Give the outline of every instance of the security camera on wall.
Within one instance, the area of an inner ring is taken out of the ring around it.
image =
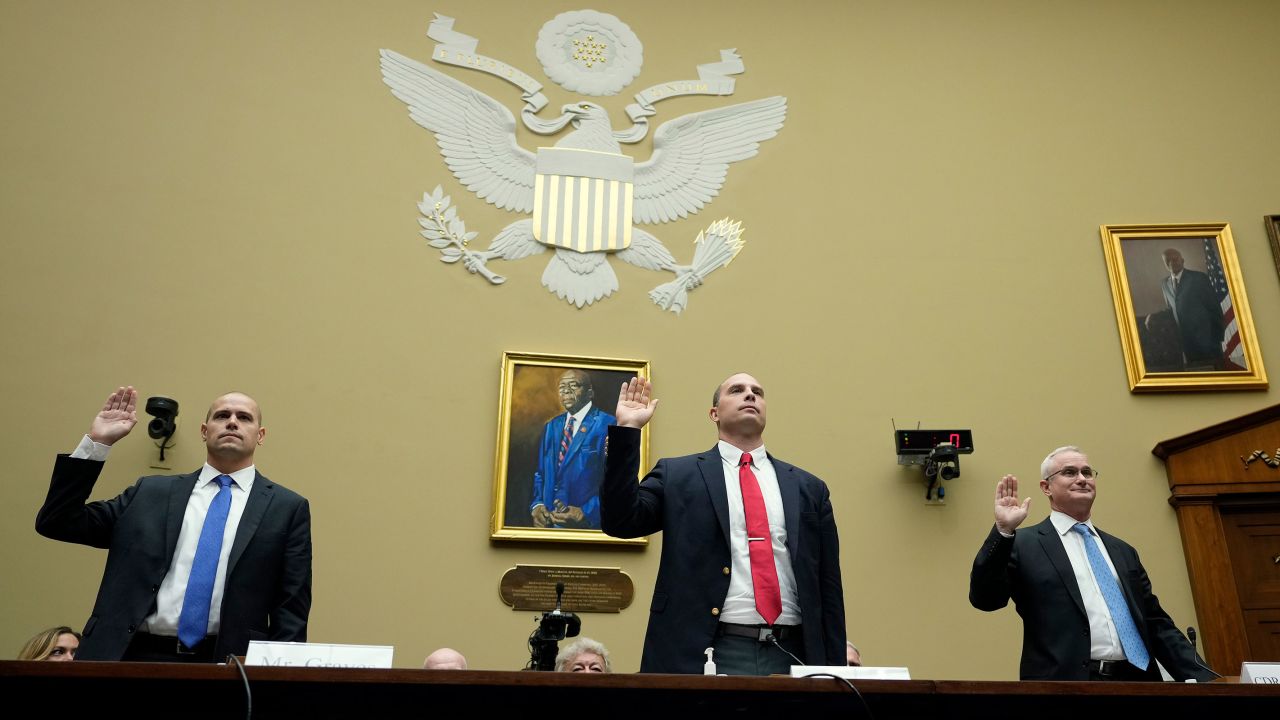
[[[945,498],[945,486],[941,483],[960,477],[959,455],[973,453],[972,434],[970,430],[917,430],[895,430],[895,446],[899,465],[922,465],[926,489],[926,503],[941,503]]]
[[[148,425],[148,433],[151,438],[158,441],[157,445],[160,450],[159,460],[162,464],[165,459],[165,449],[173,447],[172,438],[176,431],[176,420],[179,410],[179,405],[177,401],[167,397],[159,396],[154,396],[147,399],[145,409],[152,418]]]

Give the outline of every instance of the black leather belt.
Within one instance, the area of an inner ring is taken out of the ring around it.
[[[130,643],[138,649],[156,653],[166,653],[174,656],[212,658],[217,639],[217,635],[209,635],[192,647],[185,646],[176,636],[155,635],[150,633],[138,632]]]
[[[780,641],[786,638],[795,638],[801,634],[802,625],[750,625],[721,622],[717,626],[717,635],[724,635],[748,637],[761,642],[768,642],[769,635]]]
[[[1144,680],[1148,678],[1148,671],[1141,670],[1124,659],[1118,660],[1090,660],[1085,664],[1089,672],[1109,680]]]

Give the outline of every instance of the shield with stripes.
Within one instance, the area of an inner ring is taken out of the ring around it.
[[[539,148],[536,161],[535,198],[533,217],[533,237],[544,244],[584,252],[623,250],[631,243],[634,165],[632,158],[620,154],[569,148]]]

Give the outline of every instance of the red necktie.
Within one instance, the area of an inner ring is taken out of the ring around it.
[[[768,515],[758,481],[751,469],[752,459],[750,453],[742,453],[739,477],[745,517],[754,593],[757,610],[767,624],[772,625],[781,613],[782,606],[777,572],[774,560]]]
[[[563,463],[569,447],[573,439],[574,416],[569,415],[565,425],[563,434],[561,440],[557,463],[559,467]]]

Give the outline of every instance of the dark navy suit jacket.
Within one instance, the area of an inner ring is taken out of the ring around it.
[[[1205,360],[1221,360],[1223,355],[1224,323],[1223,312],[1218,298],[1206,274],[1192,270],[1184,269],[1176,293],[1173,287],[1172,276],[1166,276],[1162,282],[1162,291],[1167,304],[1173,310],[1188,361]]]
[[[615,537],[637,537],[663,531],[662,551],[642,655],[641,672],[702,673],[705,660],[704,650],[713,645],[719,610],[727,595],[731,570],[728,502],[721,457],[716,447],[701,454],[661,460],[638,485],[640,430],[609,427],[605,481],[601,491],[602,530]],[[783,502],[788,551],[796,581],[807,664],[844,665],[846,656],[844,606],[837,531],[827,486],[816,476],[771,456]]]
[[[971,572],[970,603],[979,610],[992,611],[1005,607],[1012,598],[1025,628],[1019,678],[1026,680],[1088,680],[1091,638],[1082,596],[1062,540],[1049,518],[1034,526],[1016,530],[1013,538],[1004,538],[994,526],[976,557]],[[1129,544],[1095,527],[1112,562],[1134,622],[1151,656],[1159,661],[1175,679],[1210,680],[1215,676],[1197,664],[1193,648],[1160,605],[1136,551]]]
[[[37,532],[54,539],[108,549],[106,565],[94,609],[85,626],[77,658],[87,660],[120,660],[143,619],[154,610],[158,590],[171,565],[185,510],[199,474],[143,477],[112,500],[85,503],[105,463],[58,455],[48,496],[36,519]],[[221,659],[232,653],[244,656],[250,640],[305,641],[311,598],[312,554],[308,500],[257,473],[236,533],[225,574],[220,626],[214,657]]]

